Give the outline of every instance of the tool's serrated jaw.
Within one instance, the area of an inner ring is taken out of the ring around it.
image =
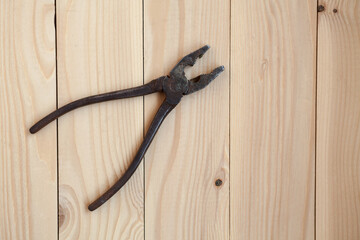
[[[217,76],[225,70],[224,66],[220,66],[216,68],[210,73],[208,74],[199,75],[199,76],[188,81],[188,91],[183,95],[187,95],[195,92],[200,90],[204,88],[214,80]]]

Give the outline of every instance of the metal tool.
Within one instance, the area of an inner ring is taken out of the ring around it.
[[[74,101],[60,108],[46,116],[30,128],[30,133],[34,134],[52,121],[70,111],[80,107],[96,103],[118,99],[128,98],[150,94],[156,92],[165,92],[165,99],[161,105],[154,118],[137,153],[129,167],[124,174],[114,185],[95,201],[88,206],[88,210],[92,211],[98,208],[114,195],[131,177],[139,165],[142,159],[153,139],[157,131],[165,118],[176,106],[184,95],[188,95],[204,88],[222,72],[224,71],[224,66],[216,67],[211,73],[197,76],[199,77],[188,80],[185,75],[184,69],[189,66],[193,66],[198,58],[201,58],[210,47],[207,45],[184,57],[171,71],[169,76],[162,76],[142,86],[96,95],[91,96]]]

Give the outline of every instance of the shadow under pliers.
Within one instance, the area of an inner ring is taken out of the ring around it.
[[[165,99],[158,110],[151,124],[139,149],[129,167],[121,178],[109,189],[101,196],[88,206],[88,210],[92,211],[98,208],[114,195],[130,178],[136,170],[153,139],[157,131],[165,118],[176,106],[184,95],[190,94],[204,88],[222,72],[225,70],[223,66],[215,68],[211,73],[198,76],[198,77],[188,80],[185,75],[184,69],[189,66],[193,66],[198,58],[201,58],[210,47],[207,45],[186,56],[172,69],[169,76],[163,76],[152,81],[142,86],[91,96],[80,99],[70,103],[60,108],[46,116],[30,128],[30,133],[34,134],[52,121],[67,113],[77,108],[96,103],[119,99],[141,96],[157,92],[163,92],[165,95]]]

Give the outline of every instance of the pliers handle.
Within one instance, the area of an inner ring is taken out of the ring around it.
[[[146,84],[137,87],[115,91],[102,94],[95,95],[79,99],[70,103],[69,103],[54,111],[40,120],[29,129],[30,133],[34,134],[40,130],[54,120],[67,113],[78,108],[92,104],[108,101],[133,97],[147,95],[156,92],[162,92],[162,80],[166,77],[160,77],[160,78],[153,80]]]
[[[171,104],[165,99],[158,110],[147,132],[141,145],[132,162],[122,177],[109,189],[101,196],[88,206],[88,210],[92,211],[96,209],[106,202],[109,199],[118,191],[122,188],[134,173],[140,163],[152,141],[154,137],[160,126],[168,114],[175,108],[177,104]]]

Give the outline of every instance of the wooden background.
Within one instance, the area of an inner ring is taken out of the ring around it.
[[[360,3],[355,0],[227,0],[56,0],[0,0],[0,239],[287,239],[360,240]],[[225,65],[225,72],[204,90],[186,97],[164,122],[137,171],[128,183],[105,205],[93,212],[87,211],[87,205],[102,193],[122,175],[131,161],[155,112],[162,100],[161,94],[103,103],[83,108],[67,114],[34,135],[29,134],[28,129],[36,121],[57,107],[81,97],[140,85],[168,73],[179,58],[208,43],[212,48],[193,68],[186,70],[189,78],[208,71],[219,65]],[[220,187],[215,186],[216,178],[224,181]],[[325,11],[317,12],[318,5],[324,5]]]

